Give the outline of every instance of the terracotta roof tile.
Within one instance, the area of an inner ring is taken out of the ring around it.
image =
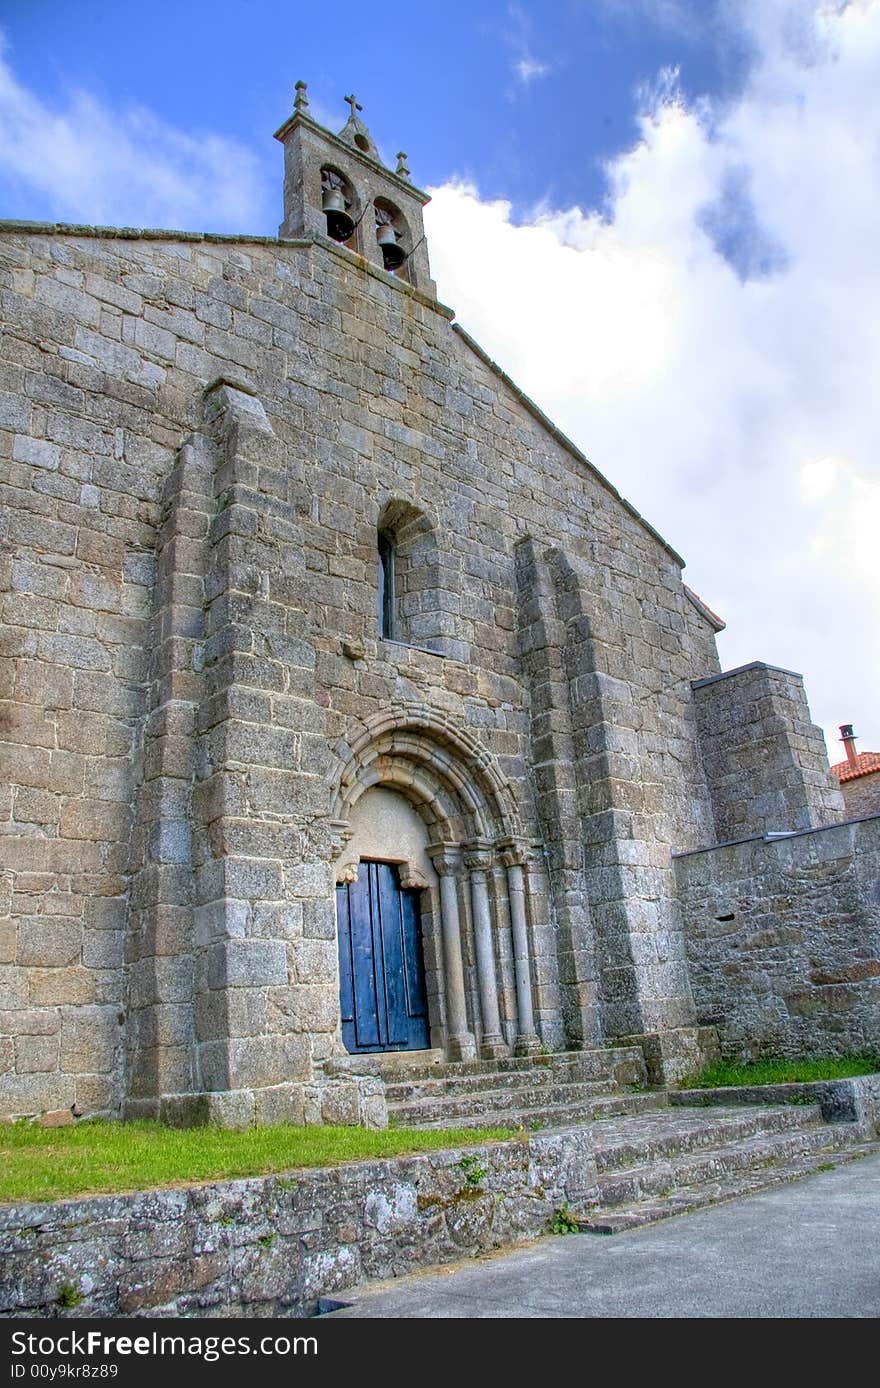
[[[856,765],[852,764],[846,760],[831,766],[831,770],[840,783],[845,782],[876,772],[880,772],[880,753],[868,752],[856,753]]]
[[[719,617],[690,586],[683,582],[684,591],[693,605],[718,633],[725,628],[726,624],[723,619]]]

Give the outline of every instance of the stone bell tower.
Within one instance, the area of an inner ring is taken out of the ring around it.
[[[383,164],[371,134],[357,113],[363,109],[353,95],[345,98],[352,112],[338,136],[316,123],[310,115],[305,81],[298,81],[293,114],[274,135],[285,146],[284,219],[278,231],[282,239],[314,235],[324,237],[357,253],[376,267],[403,280],[430,297],[436,297],[436,287],[431,277],[421,213],[430,197],[412,184],[404,153],[400,151],[395,171]]]

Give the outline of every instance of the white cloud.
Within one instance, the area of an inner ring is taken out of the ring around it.
[[[522,82],[527,83],[548,73],[550,69],[549,65],[531,57],[526,56],[519,59],[515,64],[515,70],[517,75]]]
[[[688,580],[729,623],[719,642],[726,667],[759,658],[804,672],[814,717],[825,727],[833,759],[838,760],[837,723],[853,720],[863,748],[880,748],[877,690],[880,682],[880,437],[875,400],[880,368],[880,295],[876,229],[880,222],[880,106],[875,99],[880,57],[880,0],[811,5],[802,0],[740,0],[723,11],[755,57],[741,94],[724,107],[687,107],[671,73],[660,74],[641,122],[639,143],[608,165],[609,205],[605,217],[575,208],[538,212],[528,225],[513,225],[508,203],[482,201],[474,188],[455,184],[436,189],[427,216],[433,266],[442,298],[456,308],[463,324],[688,559]]]
[[[515,56],[511,65],[513,73],[523,86],[527,86],[534,81],[547,75],[552,69],[552,64],[537,57],[534,53],[531,38],[532,22],[522,6],[515,2],[507,5],[507,25],[502,34],[503,41]]]
[[[268,221],[269,205],[264,168],[248,149],[211,133],[200,137],[181,133],[143,108],[107,109],[84,92],[71,91],[64,110],[50,109],[17,82],[5,58],[0,34],[0,175],[9,187],[2,216],[26,215],[22,207],[32,208],[37,195],[50,218],[80,222],[147,225],[196,230],[247,231]],[[21,207],[11,205],[16,196],[22,197]]]

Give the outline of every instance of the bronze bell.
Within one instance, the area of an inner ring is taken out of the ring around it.
[[[344,194],[340,188],[328,187],[323,189],[322,198],[322,209],[326,218],[328,235],[337,242],[345,242],[350,238],[356,225],[346,210]]]
[[[384,267],[386,270],[393,271],[403,264],[406,256],[398,242],[393,227],[389,224],[380,224],[376,230],[377,241],[382,251]]]

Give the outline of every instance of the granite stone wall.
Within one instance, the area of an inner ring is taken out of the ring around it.
[[[722,1053],[729,1058],[751,1059],[764,1055],[804,1056],[867,1050],[880,1053],[880,816],[772,839],[753,839],[678,856],[675,861],[683,912],[689,971],[699,1022],[717,1027]]]
[[[704,767],[710,791],[718,842],[750,835],[817,827],[844,818],[844,805],[837,782],[831,775],[822,731],[812,723],[801,675],[757,662],[694,682],[694,695]]]
[[[845,806],[846,818],[861,818],[880,814],[880,769],[876,772],[839,783]]]
[[[233,1117],[252,1115],[263,1090],[301,1111],[301,1086],[339,1045],[332,864],[340,846],[327,815],[350,745],[377,712],[427,706],[474,742],[507,785],[531,862],[529,920],[535,1012],[549,1045],[686,1024],[692,1016],[667,853],[706,841],[711,823],[689,682],[717,670],[713,631],[685,595],[677,556],[429,298],[325,242],[128,233],[7,224],[0,235],[0,464],[3,474],[3,918],[2,922],[3,1112],[80,1111],[154,1111],[158,1096],[230,1092]],[[435,582],[411,602],[430,611],[435,651],[377,638],[376,526],[390,505],[422,515],[436,545]],[[475,950],[466,892],[461,896],[468,1007],[480,1032]],[[517,583],[516,555],[524,542],[544,572],[540,611]],[[549,793],[574,778],[558,849]],[[510,948],[495,927],[500,976],[512,996]],[[560,649],[541,656],[540,623]]]
[[[554,1211],[567,1203],[580,1207],[596,1190],[596,1166],[588,1127],[492,1145],[188,1187],[47,1203],[0,1208],[0,1316],[300,1316],[312,1314],[320,1297],[337,1295],[364,1279],[400,1275],[431,1264],[464,1258],[546,1232]]]

